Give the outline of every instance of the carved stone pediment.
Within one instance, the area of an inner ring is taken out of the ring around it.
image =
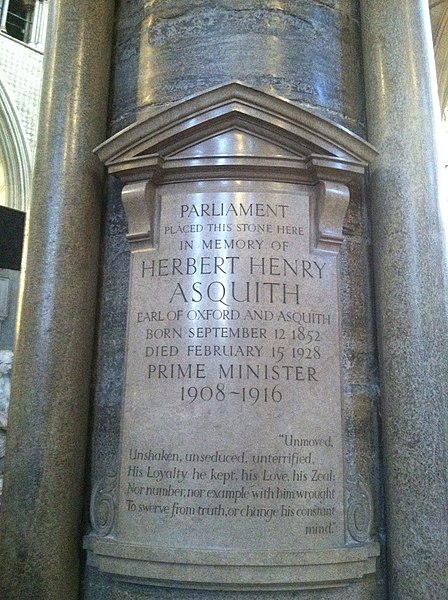
[[[249,168],[251,178],[265,179],[267,166],[276,169],[278,181],[308,182],[326,178],[321,176],[331,170],[335,179],[347,183],[363,173],[366,166],[376,154],[372,146],[347,130],[287,101],[235,82],[208,91],[181,102],[130,126],[112,137],[95,150],[111,173],[126,181],[141,179],[141,172],[151,173],[156,182],[190,180],[196,172],[198,178],[238,177]]]
[[[337,249],[342,240],[342,226],[351,191],[358,188],[368,164],[377,153],[372,146],[347,130],[285,100],[235,82],[197,95],[136,123],[113,136],[95,150],[111,175],[119,177],[125,184],[122,195],[129,223],[128,240],[145,244],[152,243],[155,217],[154,186],[180,182],[230,180],[272,181],[316,186],[316,223],[315,244],[322,250]]]

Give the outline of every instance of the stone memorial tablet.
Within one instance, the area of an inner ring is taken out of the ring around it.
[[[217,548],[263,550],[331,547],[344,541],[341,427],[339,322],[337,295],[337,268],[335,256],[310,252],[309,196],[298,190],[287,192],[265,185],[263,190],[182,194],[163,192],[160,199],[160,235],[157,249],[133,253],[132,262],[126,390],[120,482],[120,528],[128,540],[143,541],[149,537],[155,545],[201,548],[210,546],[210,532]]]
[[[342,223],[349,197],[347,181],[364,168],[359,162],[339,156],[336,165],[326,156],[305,159],[278,144],[278,132],[271,132],[276,144],[242,127],[210,129],[211,116],[198,111],[209,128],[202,139],[185,116],[180,145],[177,132],[169,132],[163,144],[156,134],[135,136],[131,154],[115,161],[110,169],[124,179],[123,201],[128,215],[131,252],[125,379],[118,473],[97,483],[92,502],[92,522],[96,533],[86,540],[100,567],[125,578],[169,585],[256,589],[338,585],[373,570],[377,546],[369,542],[370,505],[367,492],[345,485],[342,425],[340,323],[338,254],[342,238]],[[159,158],[147,150],[150,136],[166,162],[166,176],[156,175]],[[178,127],[180,115],[173,115],[173,127]],[[234,119],[234,107],[227,116]]]

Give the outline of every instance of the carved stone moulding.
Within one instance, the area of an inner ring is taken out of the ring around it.
[[[376,153],[369,144],[346,130],[292,104],[239,83],[231,83],[186,100],[129,127],[96,149],[110,174],[123,181],[122,200],[127,216],[131,258],[125,386],[117,478],[106,477],[95,487],[92,502],[92,532],[85,540],[91,564],[122,579],[144,584],[212,589],[271,590],[341,587],[374,571],[379,545],[370,538],[371,503],[368,491],[352,475],[348,483],[343,449],[339,285],[339,252],[343,239],[343,223],[351,194],[361,194],[365,169]],[[168,341],[158,343],[151,337],[154,326],[169,333]],[[201,456],[208,457],[200,470],[195,460]],[[250,340],[245,332],[253,318]],[[234,342],[226,338],[231,324]]]
[[[319,218],[324,221],[318,226],[319,236],[332,238],[333,226],[336,238],[341,239],[342,222],[330,224],[324,213],[331,214],[323,205],[342,203],[336,212],[340,221],[344,217],[350,190],[358,193],[367,166],[376,154],[374,148],[361,138],[345,129],[288,102],[237,82],[234,82],[195,96],[131,126],[116,134],[96,149],[97,154],[112,175],[124,182],[122,198],[129,221],[128,238],[133,241],[150,237],[155,213],[153,200],[156,187],[164,184],[197,181],[241,180],[246,181],[270,181],[321,186],[318,192]],[[327,199],[327,189],[332,199]]]
[[[230,83],[181,102],[143,121],[132,125],[112,137],[97,148],[97,154],[111,174],[119,176],[122,181],[141,180],[143,174],[156,183],[210,178],[219,179],[227,175],[272,180],[272,172],[265,172],[268,166],[276,165],[275,180],[310,182],[331,173],[333,179],[352,183],[363,171],[375,155],[373,147],[354,134],[284,100],[269,95],[239,83]]]
[[[195,551],[185,550],[181,558],[177,548],[148,548],[141,545],[123,544],[112,538],[92,538],[85,544],[89,551],[89,564],[107,572],[113,573],[117,579],[139,584],[148,584],[160,586],[202,589],[213,589],[253,591],[317,589],[343,587],[376,570],[377,544],[373,543],[357,546],[315,551],[281,553],[243,552]]]

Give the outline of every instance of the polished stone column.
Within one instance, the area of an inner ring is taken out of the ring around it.
[[[91,150],[105,138],[109,73],[110,44],[114,5],[113,0],[86,1],[61,0],[52,2],[44,74],[44,85],[28,237],[25,279],[16,349],[7,446],[7,459],[1,522],[0,574],[0,597],[5,600],[66,600],[78,598],[80,545],[81,535],[87,422],[96,301],[102,172]]]
[[[339,0],[335,2],[317,2],[313,0],[279,0],[275,2],[263,0],[231,0],[224,2],[185,0],[168,0],[161,2],[136,0],[118,4],[115,66],[116,72],[113,103],[112,125],[118,129],[147,113],[223,83],[236,80],[288,99],[362,135],[364,131],[364,102],[362,84],[362,61],[360,43],[359,0]]]
[[[440,122],[436,90],[428,6],[426,0],[361,0],[369,139],[381,153],[371,167],[371,188],[379,347],[383,399],[382,404],[390,597],[396,600],[420,600],[424,598],[446,598],[448,594],[446,562],[448,549],[447,494],[447,445],[448,335],[445,238],[442,219],[440,165],[436,129]]]

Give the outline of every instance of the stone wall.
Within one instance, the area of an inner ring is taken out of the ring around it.
[[[43,54],[29,46],[2,33],[0,33],[0,77],[9,94],[18,114],[32,154],[33,156],[36,143],[38,114],[42,69]]]

